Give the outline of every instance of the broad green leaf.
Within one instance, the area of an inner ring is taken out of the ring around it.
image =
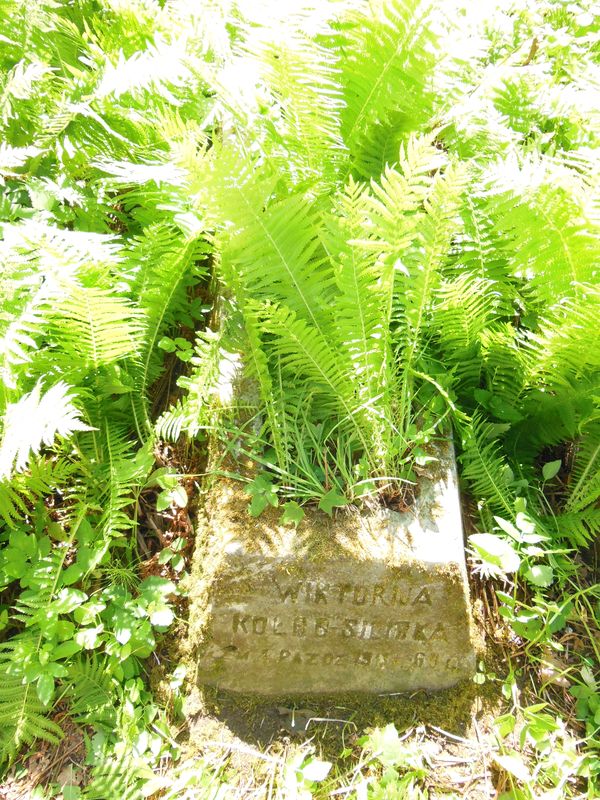
[[[78,563],[74,563],[65,569],[61,576],[61,578],[63,585],[68,586],[72,584],[77,582],[82,576],[84,571],[82,566]]]
[[[127,625],[120,624],[114,628],[114,634],[117,641],[122,645],[126,645],[130,640],[133,634],[133,627],[131,623]]]
[[[161,349],[167,352],[171,353],[176,351],[177,347],[176,343],[171,339],[167,337],[163,337],[158,341],[157,346]]]
[[[531,775],[521,756],[514,751],[509,754],[493,754],[493,759],[501,768],[519,780],[526,783],[531,780]]]
[[[525,576],[529,582],[536,586],[543,587],[548,587],[554,582],[554,573],[552,567],[543,565],[534,565],[525,572]]]
[[[518,542],[521,538],[519,530],[510,522],[498,516],[494,516],[494,519],[500,528],[506,533]]]
[[[48,707],[53,699],[54,694],[55,680],[53,676],[47,672],[43,672],[39,677],[37,681],[37,693],[40,700],[44,706]]]
[[[75,633],[75,640],[83,649],[88,650],[94,649],[99,642],[99,637],[105,628],[102,624],[91,628],[82,628]]]
[[[264,494],[254,494],[249,506],[249,513],[254,517],[258,517],[265,509],[269,504],[267,499]]]
[[[512,545],[506,540],[501,537],[494,534],[485,533],[469,535],[469,541],[475,552],[489,569],[491,574],[499,575],[508,574],[517,571],[520,565],[520,558]]]
[[[281,520],[282,524],[293,524],[296,526],[301,522],[305,515],[304,511],[298,503],[294,501],[289,501],[283,505],[283,512],[281,516]]]
[[[156,503],[156,507],[157,511],[161,512],[167,510],[171,505],[171,494],[170,490],[164,490],[157,495]]]
[[[167,579],[156,576],[150,576],[143,581],[139,587],[139,592],[141,597],[149,602],[159,602],[172,594],[177,594],[177,589],[174,583]]]
[[[560,470],[563,461],[559,459],[557,460],[545,463],[542,469],[542,472],[544,481],[548,481],[557,475]]]
[[[81,645],[75,640],[71,640],[60,643],[54,650],[52,654],[53,659],[58,660],[63,658],[67,658],[81,650]]]
[[[150,621],[152,625],[162,627],[168,627],[173,622],[174,614],[170,607],[166,606],[158,606],[150,611]]]
[[[370,752],[379,760],[384,767],[392,767],[401,764],[405,758],[405,749],[394,724],[392,722],[383,728],[376,728],[370,734],[366,743]]]
[[[59,593],[56,599],[52,605],[54,610],[58,613],[69,613],[84,603],[88,599],[88,595],[82,591],[70,588],[63,588]]]
[[[186,508],[188,501],[188,497],[185,488],[181,486],[178,486],[170,492],[171,501],[180,508]]]
[[[516,524],[519,530],[524,534],[534,534],[535,530],[535,521],[527,514],[523,512],[518,512],[516,516]]]
[[[335,507],[341,507],[347,505],[348,501],[346,497],[333,489],[322,496],[317,507],[331,517],[334,506]]]

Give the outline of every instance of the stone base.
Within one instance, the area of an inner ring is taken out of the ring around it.
[[[199,556],[192,594],[196,609],[191,621],[197,641],[198,682],[240,692],[273,695],[354,692],[385,693],[446,688],[475,673],[475,658],[454,458],[450,443],[439,449],[435,476],[421,478],[413,509],[403,513],[381,509],[365,512],[338,511],[333,520],[318,511],[309,511],[297,530],[279,524],[279,509],[253,520],[247,513],[247,499],[236,484],[224,482],[217,486],[200,529]]]

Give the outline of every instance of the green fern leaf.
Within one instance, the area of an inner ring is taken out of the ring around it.
[[[342,135],[352,155],[352,164],[362,177],[378,177],[369,172],[371,144],[374,129],[380,126],[387,127],[393,118],[405,134],[420,129],[431,118],[435,105],[435,95],[430,81],[439,53],[436,35],[430,21],[432,5],[416,0],[384,0],[371,7],[368,14],[358,13],[351,15],[344,32],[345,40],[342,46],[341,78],[346,104],[342,117]]]
[[[34,389],[22,397],[18,402],[7,407],[3,421],[3,432],[0,444],[0,480],[8,480],[15,471],[24,471],[33,455],[38,454],[42,445],[51,446],[57,436],[68,437],[76,431],[87,431],[91,428],[80,419],[80,412],[73,402],[74,396],[71,388],[61,381],[50,388],[42,396],[42,384],[39,380]]]
[[[37,738],[56,745],[63,736],[61,728],[47,717],[48,710],[39,699],[35,686],[25,681],[19,669],[15,671],[12,665],[17,660],[20,643],[18,639],[0,645],[0,761],[11,761],[23,745],[31,745]]]

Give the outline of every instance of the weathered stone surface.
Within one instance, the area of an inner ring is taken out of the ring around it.
[[[379,509],[368,512],[340,513],[332,520],[321,512],[309,512],[297,531],[278,524],[279,511],[251,520],[246,511],[247,502],[233,484],[222,483],[216,489],[201,531],[200,556],[195,582],[196,610],[191,619],[197,636],[198,682],[236,691],[269,694],[300,694],[360,691],[384,693],[448,687],[473,673],[475,665],[459,503],[452,450],[448,444],[440,449],[437,476],[422,478],[417,499],[411,510],[403,513]]]

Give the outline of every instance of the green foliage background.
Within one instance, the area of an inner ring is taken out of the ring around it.
[[[287,521],[299,522],[298,502],[320,502],[326,511],[379,490],[391,496],[427,464],[429,442],[453,424],[465,488],[473,499],[481,533],[473,543],[481,572],[502,577],[518,569],[534,610],[524,622],[510,592],[503,607],[521,637],[534,644],[550,636],[546,590],[567,598],[576,577],[575,551],[588,545],[600,531],[600,443],[597,328],[599,316],[598,17],[588,2],[498,2],[481,12],[470,3],[332,0],[319,6],[138,0],[6,0],[0,9],[0,214],[2,221],[0,292],[0,516],[3,643],[0,647],[0,728],[5,761],[38,738],[56,741],[62,733],[49,714],[57,700],[68,700],[71,715],[96,727],[90,748],[101,769],[85,791],[87,797],[116,796],[144,782],[135,758],[156,759],[171,748],[167,719],[145,687],[143,662],[172,620],[173,583],[137,576],[139,496],[152,480],[157,440],[211,435],[233,443],[262,465],[256,508],[285,497]],[[242,363],[258,389],[243,411],[250,423],[235,429],[241,410],[227,396],[226,378]],[[174,360],[180,364],[179,397],[157,417],[157,387]],[[578,706],[593,736],[595,707],[589,700]],[[218,310],[202,299],[220,297]]]

